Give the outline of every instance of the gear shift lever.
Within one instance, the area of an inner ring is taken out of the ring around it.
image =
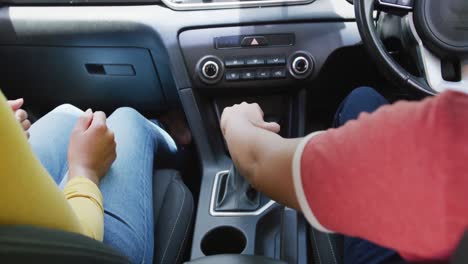
[[[216,196],[215,211],[230,211],[234,212],[247,211],[255,211],[261,206],[260,195],[251,185],[239,172],[233,164],[228,174],[222,175],[218,182],[218,186]]]

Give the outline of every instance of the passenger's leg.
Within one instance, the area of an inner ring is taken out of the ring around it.
[[[177,150],[174,142],[167,133],[149,121],[134,110],[129,108],[120,108],[109,117],[107,123],[109,127],[115,134],[117,146],[117,158],[107,175],[102,179],[100,187],[104,200],[105,219],[104,228],[104,242],[128,256],[132,263],[152,263],[154,242],[153,195],[152,190],[154,154],[157,162],[160,156],[173,155]]]
[[[75,125],[78,118],[83,112],[79,109],[69,104],[65,104],[58,107],[41,118],[32,125],[30,129],[30,137],[29,141],[34,152],[42,164],[57,183],[62,187],[66,181],[66,177],[63,177],[67,174],[68,168],[67,154],[70,136],[72,130]]]
[[[347,122],[351,120],[357,119],[360,113],[365,112],[371,113],[379,108],[379,107],[389,103],[386,99],[373,89],[368,87],[362,87],[354,90],[343,102],[339,108],[335,116],[334,125],[336,127],[342,126]],[[400,260],[402,259],[395,251],[378,246],[368,241],[359,238],[345,237],[344,240],[344,264],[380,264]]]

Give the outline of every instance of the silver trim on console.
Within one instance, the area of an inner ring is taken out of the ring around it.
[[[299,56],[293,60],[292,65],[291,65],[294,72],[299,75],[305,74],[309,69],[309,60],[303,56]],[[302,70],[297,69],[296,65],[299,60],[303,60],[305,62],[305,66],[304,70],[300,71]]]
[[[219,77],[219,67],[217,63],[211,60],[205,62],[201,70],[204,77],[211,80],[216,78]],[[210,76],[208,75],[205,70],[208,65],[212,65],[214,66],[216,71],[215,74],[216,75]]]
[[[266,211],[269,208],[275,204],[276,204],[276,202],[272,200],[270,201],[262,207],[255,211],[251,212],[216,212],[214,209],[215,200],[218,187],[218,182],[221,175],[229,173],[229,170],[224,170],[226,171],[221,171],[216,174],[212,191],[210,205],[210,215],[215,216],[225,216],[223,217],[230,216],[256,216],[260,215]]]
[[[407,10],[411,10],[414,8],[411,6],[407,6],[398,4],[394,4],[381,1],[383,0],[378,0],[379,4],[385,6],[393,7]]]
[[[181,3],[175,2],[181,0],[173,0],[175,1],[167,0],[161,0],[170,8],[176,10],[192,10],[215,9],[237,8],[254,7],[264,7],[268,6],[289,5],[293,5],[308,4],[313,2],[316,0],[267,0],[258,1],[253,0],[247,1],[220,2],[216,3]]]

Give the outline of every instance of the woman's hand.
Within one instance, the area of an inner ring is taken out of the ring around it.
[[[100,180],[107,172],[116,158],[116,146],[114,134],[106,125],[106,115],[102,112],[93,112],[89,109],[80,117],[71,134],[68,156],[69,166],[69,180],[75,177],[86,177],[98,185]]]
[[[17,120],[20,124],[24,130],[27,138],[30,136],[28,131],[31,126],[31,122],[28,119],[28,115],[26,111],[22,109],[21,108],[24,103],[24,99],[20,98],[21,99],[12,100],[8,100],[7,102],[10,106],[14,113]]]

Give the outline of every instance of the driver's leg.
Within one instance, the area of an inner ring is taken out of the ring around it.
[[[360,113],[365,112],[371,113],[379,108],[379,107],[389,103],[386,99],[373,89],[368,87],[361,87],[356,89],[347,96],[340,106],[335,116],[334,125],[336,127],[342,126],[351,120],[357,119]],[[344,264],[381,264],[401,260],[401,257],[394,251],[381,247],[363,239],[350,237],[344,237]]]
[[[343,125],[348,121],[353,120],[358,118],[359,114],[365,112],[369,113],[373,112],[383,105],[390,103],[386,99],[372,88],[368,87],[359,87],[351,92],[343,101],[339,107],[335,115],[333,127],[339,127]]]

